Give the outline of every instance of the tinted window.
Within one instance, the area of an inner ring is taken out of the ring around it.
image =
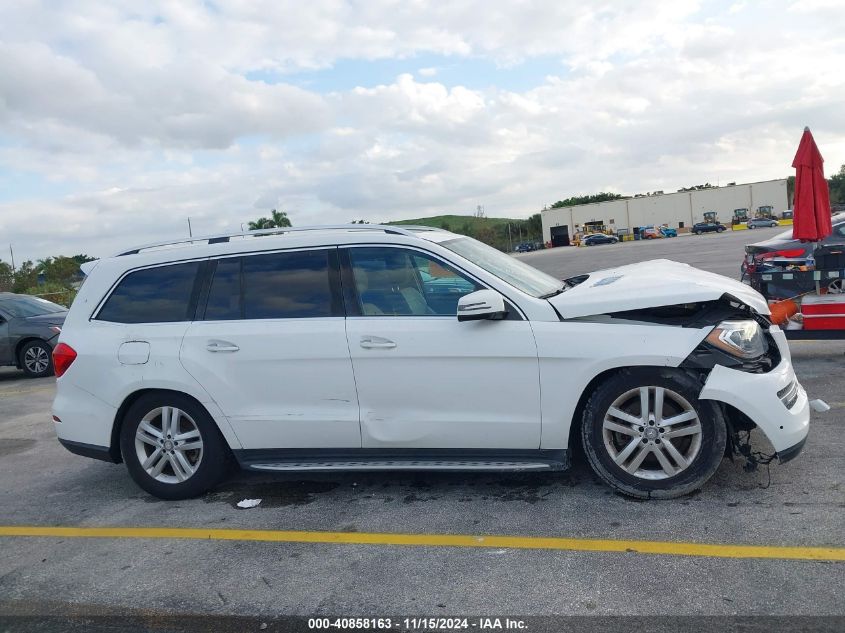
[[[361,314],[368,316],[390,315],[395,316],[456,316],[458,298],[481,288],[445,264],[414,251],[392,248],[350,248],[350,255],[352,268]]]
[[[328,269],[328,250],[317,250],[243,257],[243,275],[244,319],[323,317],[332,316],[332,296],[330,288]]]
[[[98,314],[97,319],[121,323],[146,323],[187,321],[192,320],[191,307],[191,298],[197,273],[199,268],[199,261],[135,271],[126,276],[117,286]]]
[[[205,315],[205,320],[230,320],[242,318],[241,299],[241,257],[218,260],[210,289]]]

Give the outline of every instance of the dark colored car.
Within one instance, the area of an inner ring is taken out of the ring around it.
[[[803,243],[792,238],[792,227],[767,240],[747,245],[745,249],[745,258],[741,266],[742,279],[749,277],[751,273],[782,270],[791,265],[803,265],[811,255],[816,245],[815,243]],[[776,286],[769,284],[769,292],[773,297],[790,297],[813,289],[813,283],[806,287],[797,282],[782,282]],[[845,244],[845,212],[832,216],[833,231],[830,236],[821,241],[819,245]],[[755,280],[752,276],[752,287]]]
[[[715,232],[720,233],[726,230],[726,226],[720,223],[700,222],[693,225],[692,232],[697,235],[708,232]]]
[[[589,235],[583,238],[582,243],[586,246],[590,246],[600,244],[611,244],[616,243],[619,241],[617,237],[600,233],[596,234]]]
[[[537,250],[536,245],[531,242],[525,242],[517,245],[514,250],[519,253],[527,252],[531,252]]]
[[[747,225],[748,229],[763,228],[775,227],[779,225],[778,221],[774,219],[764,218],[755,218],[747,221]]]
[[[23,370],[29,377],[40,377],[53,375],[52,350],[56,343],[67,313],[67,308],[34,296],[8,293],[0,293],[0,365],[11,365]]]

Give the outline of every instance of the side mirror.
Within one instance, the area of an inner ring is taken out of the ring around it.
[[[500,294],[492,290],[484,289],[460,297],[457,307],[457,315],[458,321],[482,320],[486,319],[493,320],[497,320],[504,319],[507,315],[504,299]]]

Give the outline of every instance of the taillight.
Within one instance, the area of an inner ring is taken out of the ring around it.
[[[78,355],[72,347],[64,343],[59,343],[54,349],[52,354],[53,358],[54,369],[56,377],[61,377],[71,365]]]

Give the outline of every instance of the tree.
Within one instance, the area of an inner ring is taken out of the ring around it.
[[[292,225],[286,212],[272,209],[270,218],[262,217],[248,223],[249,230],[257,230],[277,228],[291,227]]]
[[[838,173],[828,179],[828,182],[830,194],[830,200],[831,204],[845,204],[845,165],[842,165]]]
[[[551,208],[559,208],[584,204],[614,200],[624,197],[618,194],[607,192],[601,192],[597,194],[582,196],[575,196],[562,200],[560,200],[551,205]]]
[[[13,292],[22,293],[28,289],[37,286],[38,271],[32,261],[27,260],[20,265],[14,275]]]
[[[14,280],[13,272],[11,267],[7,262],[0,261],[0,292],[6,292],[11,290],[13,286]]]
[[[39,274],[43,274],[44,282],[53,283],[69,288],[73,283],[81,278],[80,267],[80,263],[75,258],[71,257],[57,256],[59,257],[50,257],[38,261],[37,269]]]
[[[542,227],[541,213],[536,213],[528,218],[526,222],[526,233],[529,238],[539,239],[543,236]]]

